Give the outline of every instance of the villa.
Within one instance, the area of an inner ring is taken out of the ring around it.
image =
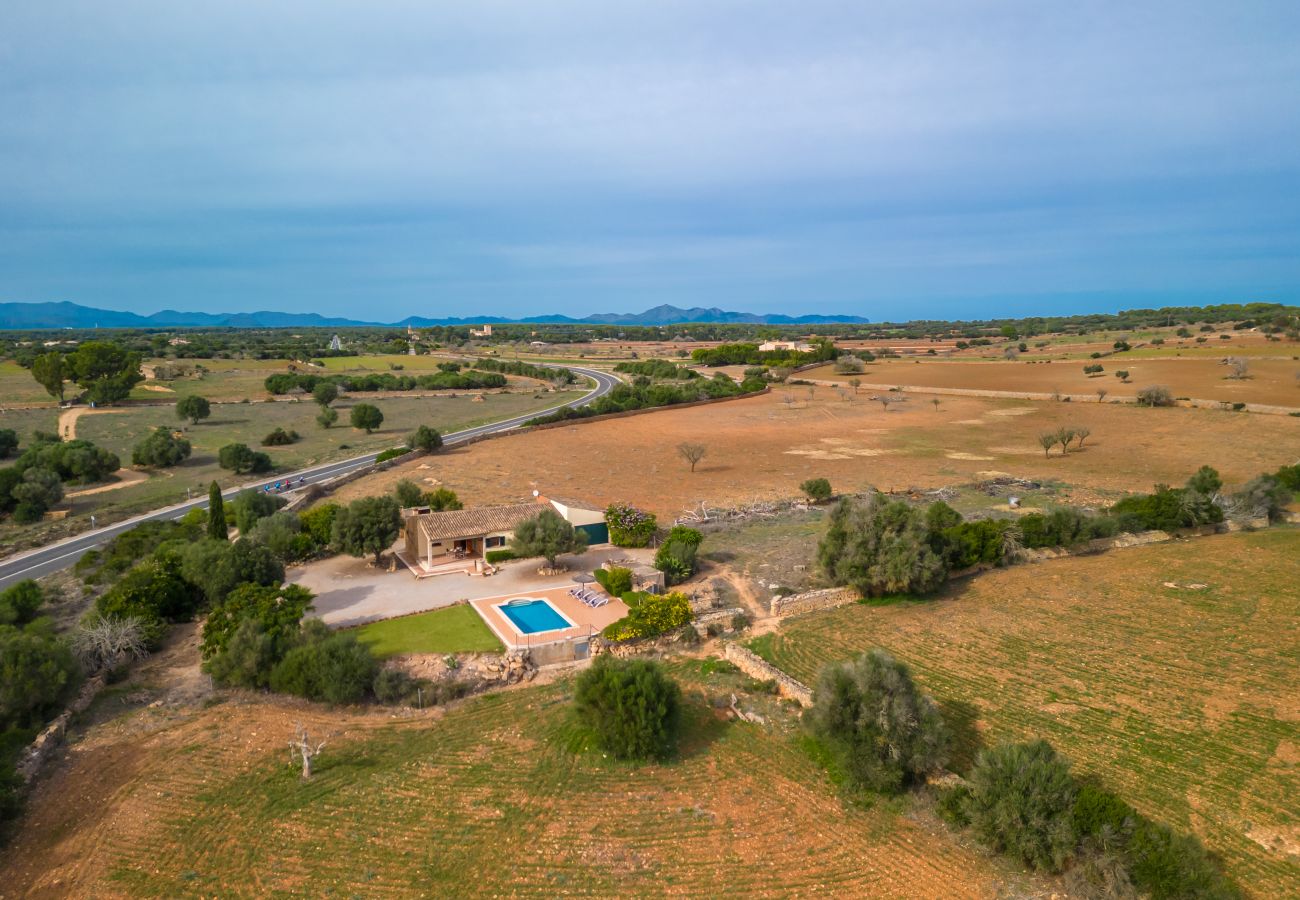
[[[437,511],[417,507],[403,510],[403,527],[397,555],[417,578],[450,573],[483,573],[488,570],[487,553],[505,549],[517,525],[534,517],[544,508],[551,508],[578,530],[584,532],[590,545],[608,544],[609,536],[603,511],[580,501],[543,496],[535,490],[533,502],[475,507],[459,510]]]
[[[800,352],[810,352],[813,348],[810,344],[804,341],[779,341],[769,340],[759,345],[759,352],[783,351]]]

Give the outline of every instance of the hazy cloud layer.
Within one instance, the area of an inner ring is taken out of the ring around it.
[[[1300,297],[1300,4],[1289,2],[761,2],[433,2],[192,4],[45,0],[0,11],[0,300],[65,300],[135,309],[291,309],[366,316],[628,310],[659,302],[776,311],[844,311],[880,318]]]

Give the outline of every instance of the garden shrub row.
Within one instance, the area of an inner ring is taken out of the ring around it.
[[[548,415],[532,419],[526,424],[535,425],[579,419],[593,416],[738,396],[766,388],[765,383],[753,381],[740,385],[721,373],[710,379],[703,378],[680,384],[662,382],[632,385],[618,385],[608,394],[582,407],[567,407]]]
[[[441,371],[417,376],[397,375],[390,373],[375,373],[363,375],[318,375],[307,373],[280,373],[266,377],[264,384],[266,391],[273,395],[283,395],[298,390],[311,394],[320,383],[330,383],[351,393],[386,391],[439,390],[447,389],[462,390],[491,389],[504,387],[508,383],[505,376],[497,372]]]

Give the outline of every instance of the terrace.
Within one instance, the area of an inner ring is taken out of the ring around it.
[[[628,615],[628,607],[618,598],[601,596],[605,602],[598,606],[585,605],[574,593],[577,585],[570,585],[471,600],[470,605],[508,649],[530,649],[541,663],[554,654],[580,659],[586,655],[586,641],[610,624]],[[600,594],[598,586],[593,584],[591,590]]]

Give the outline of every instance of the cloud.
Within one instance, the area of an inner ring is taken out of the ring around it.
[[[1219,290],[1231,301],[1262,290],[1295,299],[1300,270],[1294,197],[1298,189],[1300,13],[1289,3],[1136,4],[736,2],[371,4],[230,2],[206,8],[156,2],[72,3],[56,1],[13,9],[0,44],[0,228],[4,297],[198,308],[323,307],[340,314],[359,301],[397,317],[439,302],[507,313],[625,308],[646,298],[689,305],[723,295],[736,305],[779,309],[813,295],[840,312],[906,309],[1017,290],[1077,304],[1077,284],[1113,297]]]

